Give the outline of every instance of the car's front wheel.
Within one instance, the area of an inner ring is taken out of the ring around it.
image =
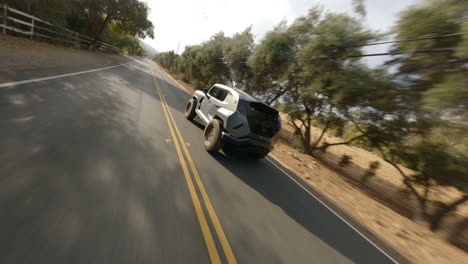
[[[188,120],[192,121],[194,118],[196,114],[195,110],[196,106],[196,100],[193,98],[191,98],[188,102],[186,106],[185,112],[185,116]]]
[[[222,124],[220,120],[214,119],[205,127],[203,135],[203,141],[206,151],[211,152],[217,152],[223,147],[222,136]]]

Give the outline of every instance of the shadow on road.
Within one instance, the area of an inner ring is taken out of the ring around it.
[[[351,260],[358,263],[364,263],[374,259],[372,255],[377,254],[375,248],[373,248],[326,208],[275,167],[268,160],[253,160],[248,158],[238,149],[228,145],[223,148],[223,152],[212,154],[213,158],[241,180],[271,202],[278,206],[290,217],[318,238]]]
[[[134,75],[138,73],[120,67],[108,72],[101,72],[91,75],[78,75],[73,77],[0,89],[0,136],[2,138],[0,152],[0,229],[0,263],[188,263],[195,258],[209,258],[202,243],[194,244],[193,238],[202,239],[182,177],[171,177],[182,172],[175,158],[171,160],[170,145],[161,147],[163,135],[154,135],[158,127],[149,119],[144,122],[139,114],[142,95],[137,90],[157,99],[152,80]]]

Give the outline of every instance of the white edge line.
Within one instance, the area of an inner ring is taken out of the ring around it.
[[[95,69],[72,73],[58,75],[39,78],[32,79],[13,82],[9,82],[0,84],[0,88],[2,88],[19,85],[24,84],[37,82],[54,79],[60,78],[77,75],[108,69],[116,67],[118,67],[132,63],[134,62],[132,61],[133,62],[123,63],[116,65],[106,67]]]
[[[398,264],[399,262],[397,261],[390,255],[387,252],[377,245],[371,240],[362,233],[350,223],[343,218],[342,216],[337,213],[315,195],[306,188],[295,179],[286,172],[267,157],[266,159],[282,172],[286,175],[298,185],[321,204],[325,207],[346,224],[350,227],[367,241],[381,252],[393,262]],[[177,81],[176,81],[168,74],[164,72],[163,73],[171,78],[175,83],[175,84],[181,88]],[[331,200],[334,204],[335,202]],[[160,65],[155,64],[158,66]]]
[[[398,264],[399,262],[397,261],[391,256],[362,233],[357,229],[350,223],[343,218],[342,216],[337,213],[315,195],[306,188],[295,179],[286,172],[267,157],[266,159],[282,172],[286,175],[304,190],[317,200],[320,203],[328,209],[336,216],[340,219],[371,244],[380,251],[386,256],[393,261],[393,262]]]
[[[179,88],[180,89],[184,91],[185,92],[190,95],[191,93],[188,92],[183,86],[179,84],[177,80],[173,78],[170,74],[167,73],[163,70],[161,68],[158,63],[150,59],[150,61],[156,64],[156,66],[164,75],[169,77]]]

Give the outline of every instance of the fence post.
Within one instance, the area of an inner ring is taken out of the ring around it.
[[[78,33],[75,33],[75,45],[77,48],[81,48],[80,41],[78,37]]]
[[[32,19],[32,24],[30,34],[30,39],[34,38],[33,37],[34,31],[34,27],[35,21],[36,20]]]
[[[7,20],[6,16],[7,18],[7,7],[4,3],[3,5],[3,14],[4,18],[1,20],[3,20],[3,24],[4,26],[2,32],[4,36],[6,33]]]

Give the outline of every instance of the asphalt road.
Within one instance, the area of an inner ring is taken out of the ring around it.
[[[1,85],[5,83],[90,70],[91,67],[51,69],[37,71],[0,73],[0,263],[204,263],[236,261],[241,263],[393,263],[388,257],[301,188],[268,160],[252,161],[221,153],[212,156],[204,151],[201,138],[202,128],[184,119],[183,110],[189,96],[149,60],[140,60],[128,64],[96,71],[16,85]]]

